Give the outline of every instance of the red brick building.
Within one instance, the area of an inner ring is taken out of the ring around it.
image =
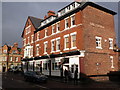
[[[8,46],[6,43],[3,47],[2,45],[1,52],[2,50],[1,55],[2,59],[0,63],[1,63],[2,67],[2,68],[6,69],[4,70],[6,71],[10,68],[21,65],[21,60],[23,56],[22,55],[22,49],[18,47],[18,43],[14,43],[14,45],[12,46]],[[2,70],[0,71],[5,71],[3,70]]]
[[[68,69],[72,72],[72,77],[74,77],[74,73],[76,69],[78,72],[78,78],[80,78],[82,73],[88,76],[91,75],[101,75],[109,73],[111,71],[117,71],[118,69],[118,55],[113,51],[114,45],[116,42],[114,26],[114,18],[115,12],[91,2],[79,2],[75,1],[64,7],[55,14],[56,13],[52,11],[48,11],[47,15],[45,15],[44,19],[40,19],[33,17],[29,16],[26,22],[26,24],[22,34],[23,41],[23,45],[24,57],[23,62],[24,68],[28,68],[25,70],[40,70],[40,66],[42,66],[43,72],[45,74],[55,76],[60,76],[64,75],[62,70]]]

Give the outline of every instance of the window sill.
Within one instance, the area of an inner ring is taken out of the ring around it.
[[[70,27],[66,28],[63,30],[68,30],[69,28]]]
[[[60,50],[55,51],[58,52],[60,52]]]
[[[52,51],[49,53],[54,53],[56,51]]]
[[[76,25],[71,25],[70,29],[71,28],[76,27]]]
[[[58,33],[60,33],[60,31],[55,32]]]
[[[111,49],[113,49],[113,47],[108,48]]]
[[[53,33],[50,35],[55,35],[57,33]]]
[[[47,54],[47,52],[43,53],[46,54]]]
[[[115,66],[111,66],[112,70],[114,67]]]
[[[77,49],[77,47],[71,47],[73,48],[69,48],[72,49]]]
[[[64,51],[69,50],[69,48],[65,48],[67,49],[64,49]]]
[[[96,47],[96,49],[102,49],[102,47]]]

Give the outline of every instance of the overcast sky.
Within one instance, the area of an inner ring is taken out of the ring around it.
[[[47,14],[47,11],[51,10],[56,12],[62,8],[70,3],[71,2],[2,2],[2,44],[8,43],[6,44],[12,45],[14,42],[18,42],[19,46],[22,47],[22,40],[21,35],[26,21],[28,16],[33,16],[38,18],[42,18],[43,20],[44,15]],[[118,3],[116,2],[110,2],[104,3],[106,2],[100,2],[99,4],[108,8],[109,9],[114,10],[112,11],[118,12]],[[118,19],[116,14],[115,19],[116,31],[117,37],[118,35],[118,25],[117,21]]]

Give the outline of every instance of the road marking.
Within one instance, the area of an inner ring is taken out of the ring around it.
[[[42,86],[38,85],[34,85],[41,88],[47,89],[49,88]]]

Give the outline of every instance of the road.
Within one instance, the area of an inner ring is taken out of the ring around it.
[[[59,89],[68,89],[68,88],[72,90],[74,89],[78,89],[83,90],[81,89],[85,90],[83,89],[87,90],[85,89],[90,90],[97,90],[99,89],[102,90],[100,89],[104,90],[108,89],[109,90],[120,90],[120,83],[116,82],[118,83],[112,82],[104,82],[88,83],[83,83],[79,82],[78,85],[73,85],[75,84],[71,82],[69,83],[60,82],[59,80],[53,79],[52,78],[48,79],[48,82],[43,84],[44,83],[39,83],[27,82],[24,80],[23,76],[22,76],[19,74],[7,73],[3,73],[2,78],[2,86],[3,90],[10,90],[8,89],[13,90],[13,89],[17,90],[15,89],[25,90],[30,89],[35,90],[33,89],[40,90],[46,90],[51,89],[49,90],[56,89],[54,90]]]

